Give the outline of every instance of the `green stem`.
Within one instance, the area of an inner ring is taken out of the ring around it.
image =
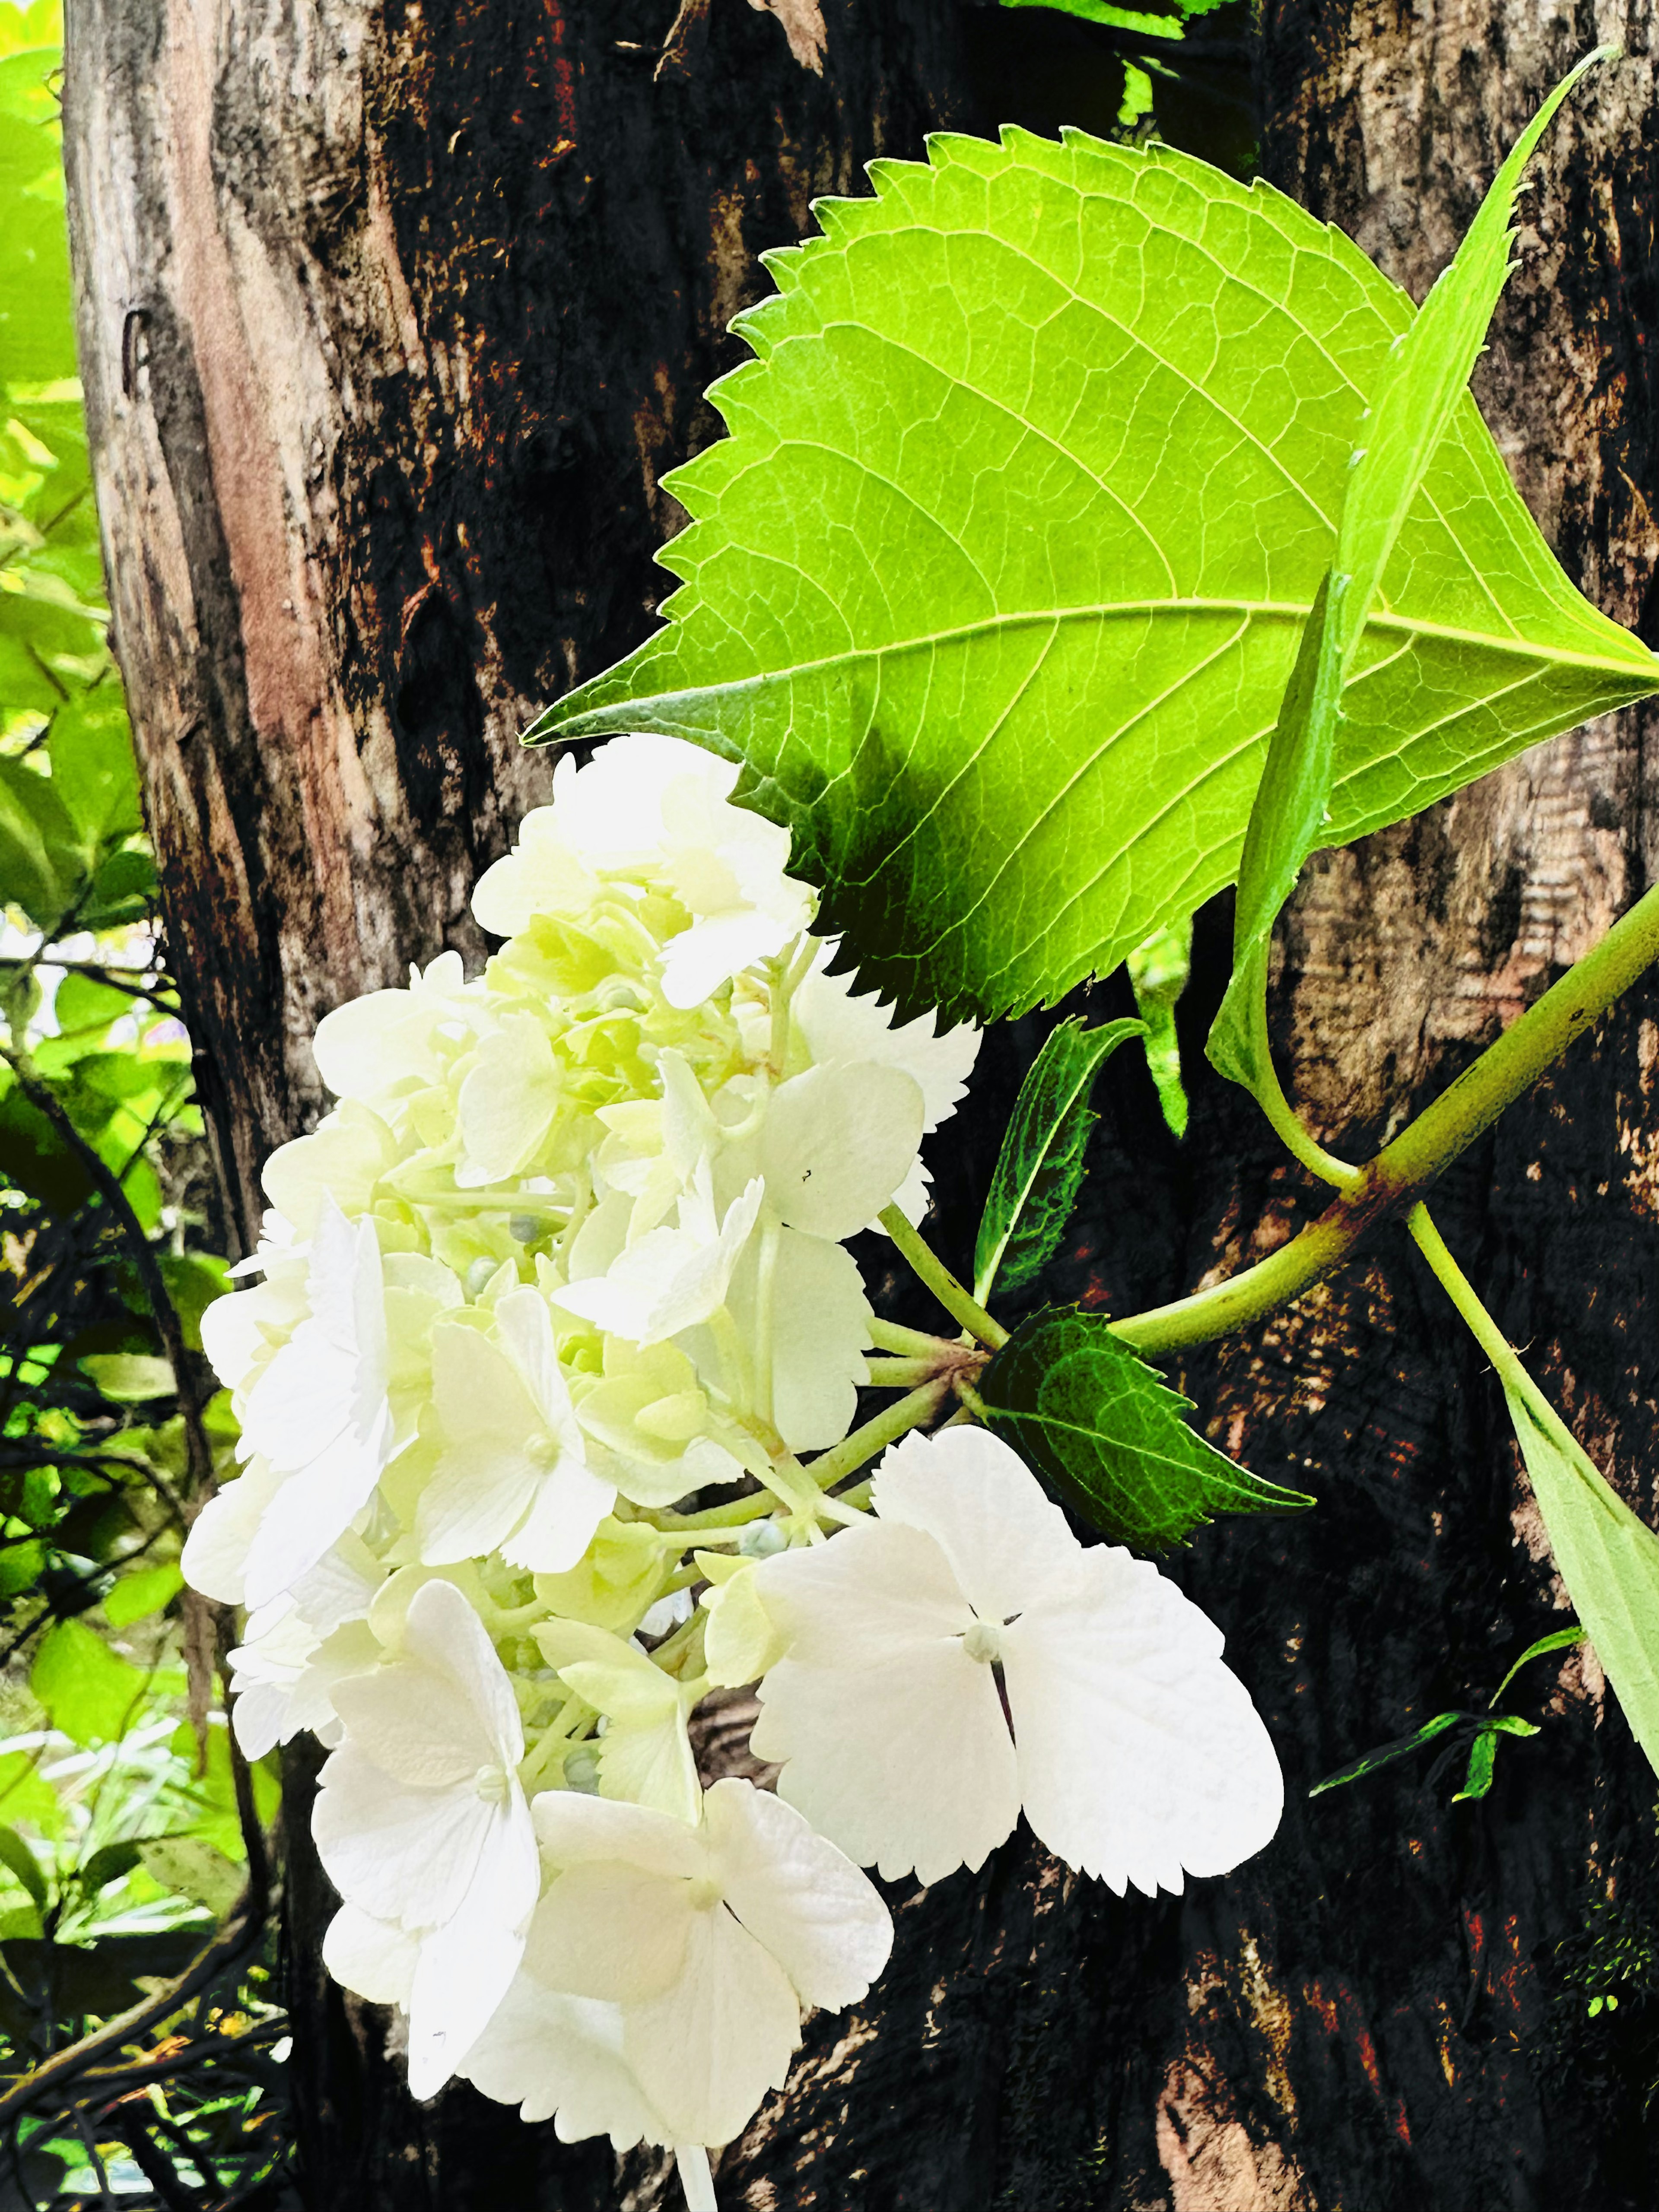
[[[949,1378],[936,1378],[892,1403],[835,1446],[810,1462],[807,1470],[822,1490],[830,1488],[906,1433],[932,1419],[950,1391]]]
[[[804,1470],[822,1492],[838,1483],[904,1434],[931,1419],[951,1391],[949,1376],[939,1376],[896,1401],[832,1448],[805,1465]],[[763,1492],[684,1517],[665,1510],[647,1511],[641,1516],[671,1536],[737,1528],[771,1513],[777,1501],[770,1491]]]
[[[926,1284],[946,1310],[969,1331],[994,1351],[1008,1341],[1008,1332],[975,1301],[967,1289],[932,1251],[896,1205],[886,1207],[878,1217],[881,1224],[918,1277]]]
[[[878,1349],[896,1354],[931,1358],[937,1366],[942,1356],[948,1356],[961,1350],[959,1343],[955,1340],[907,1328],[875,1316],[869,1332],[869,1343]]]
[[[1511,1345],[1484,1305],[1443,1240],[1424,1203],[1414,1205],[1407,1218],[1407,1228],[1463,1321],[1489,1359],[1506,1390],[1523,1401],[1540,1425],[1575,1459],[1582,1455],[1582,1449],[1522,1364]]]
[[[874,1359],[866,1362],[869,1387],[909,1389],[920,1386],[935,1376],[939,1370],[937,1360],[921,1357]]]
[[[1341,1189],[1352,1189],[1359,1181],[1363,1171],[1334,1156],[1312,1136],[1292,1106],[1282,1085],[1273,1056],[1267,1020],[1266,997],[1266,960],[1261,964],[1259,1001],[1255,1010],[1253,1022],[1256,1085],[1254,1093],[1271,1127],[1297,1162],[1317,1177]]]
[[[1598,945],[1553,987],[1359,1174],[1356,1182],[1316,1220],[1266,1260],[1206,1291],[1115,1322],[1112,1331],[1139,1352],[1156,1356],[1230,1334],[1287,1304],[1335,1270],[1382,1221],[1413,1206],[1425,1190],[1659,957],[1659,885],[1656,885],[1612,927]]]

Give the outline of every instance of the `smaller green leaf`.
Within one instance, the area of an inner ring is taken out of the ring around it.
[[[1390,349],[1352,460],[1332,561],[1305,624],[1250,814],[1238,879],[1232,976],[1209,1041],[1208,1055],[1218,1070],[1259,1097],[1277,1085],[1268,1060],[1265,1012],[1266,964],[1273,926],[1328,817],[1341,697],[1358,655],[1367,617],[1403,525],[1461,399],[1510,270],[1514,201],[1526,165],[1558,109],[1584,71],[1615,51],[1604,46],[1587,57],[1556,87],[1512,149],[1451,262],[1437,279],[1414,321]]]
[[[139,1353],[117,1352],[89,1355],[78,1362],[82,1370],[106,1397],[117,1403],[143,1402],[176,1395],[177,1383],[170,1364],[163,1358]]]
[[[1248,823],[1235,907],[1233,972],[1206,1044],[1206,1055],[1221,1073],[1259,1096],[1263,1084],[1273,1082],[1266,1026],[1265,988],[1271,932],[1324,820],[1331,780],[1337,705],[1343,672],[1330,647],[1331,575],[1327,572],[1305,623]]]
[[[1113,1334],[1107,1316],[1068,1307],[1047,1309],[1023,1322],[984,1372],[978,1393],[993,1425],[1017,1447],[1056,1497],[1115,1540],[1145,1550],[1167,1549],[1218,1512],[1296,1512],[1313,1505],[1312,1498],[1265,1482],[1217,1450],[1191,1429],[1183,1417],[1192,1405]]]
[[[246,1885],[243,1872],[211,1843],[195,1836],[155,1838],[140,1843],[137,1854],[147,1872],[165,1888],[194,1899],[221,1917],[233,1906]]]
[[[82,1620],[71,1619],[58,1621],[43,1640],[31,1672],[29,1687],[54,1724],[79,1743],[119,1741],[136,1717],[147,1687],[146,1676],[117,1654]]]
[[[1477,1731],[1470,1747],[1464,1784],[1453,1796],[1453,1803],[1482,1799],[1489,1790],[1493,1778],[1498,1738],[1496,1730],[1484,1728]]]
[[[1502,1716],[1483,1722],[1471,1743],[1464,1786],[1453,1796],[1452,1803],[1483,1799],[1492,1786],[1498,1742],[1503,1736],[1534,1736],[1541,1732],[1537,1725],[1511,1716]]]
[[[1041,7],[1114,28],[1142,35],[1178,40],[1183,36],[1186,15],[1203,12],[1206,5],[1217,5],[1217,0],[1198,0],[1198,4],[1188,6],[1180,0],[1170,12],[1156,13],[1145,9],[1133,9],[1115,4],[1115,0],[1002,0],[1002,4],[1010,7]]]
[[[9,1825],[0,1825],[0,1861],[11,1871],[30,1896],[38,1911],[45,1912],[50,1894],[46,1876],[35,1856],[18,1830]]]
[[[1146,1024],[1125,1018],[1091,1030],[1074,1019],[1060,1023],[1048,1036],[1024,1081],[1000,1146],[976,1241],[974,1297],[982,1302],[995,1284],[1010,1295],[1026,1286],[1036,1277],[1059,1245],[1083,1179],[1088,1133],[1097,1118],[1088,1103],[1093,1083],[1108,1057],[1130,1036],[1146,1036]]]
[[[131,1013],[135,1002],[126,993],[81,972],[70,972],[63,978],[53,998],[52,1016],[60,1036],[83,1036],[105,1031],[114,1022]]]
[[[1127,964],[1139,1014],[1147,1027],[1145,1054],[1166,1123],[1178,1140],[1187,1133],[1188,1106],[1182,1073],[1182,1058],[1175,1010],[1190,977],[1193,928],[1190,916],[1170,927],[1156,933],[1128,956]]]
[[[1496,1706],[1518,1673],[1534,1659],[1585,1641],[1587,1633],[1583,1626],[1575,1624],[1569,1627],[1549,1633],[1529,1645],[1511,1665],[1493,1696],[1492,1705]]]
[[[142,1569],[122,1577],[103,1599],[104,1616],[112,1628],[120,1629],[162,1610],[183,1586],[182,1571],[176,1562]]]
[[[1461,1711],[1450,1711],[1439,1714],[1413,1731],[1370,1751],[1314,1785],[1308,1793],[1312,1798],[1353,1781],[1410,1755],[1455,1727],[1477,1720],[1479,1717]]]
[[[1506,1398],[1524,1462],[1569,1597],[1636,1736],[1656,1770],[1659,1770],[1659,1536],[1619,1497],[1565,1429],[1547,1433],[1517,1391],[1506,1385]]]
[[[90,1895],[127,1875],[141,1863],[138,1845],[131,1840],[112,1842],[94,1850],[77,1872],[76,1880],[83,1891]]]

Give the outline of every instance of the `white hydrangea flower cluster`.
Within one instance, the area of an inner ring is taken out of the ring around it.
[[[556,769],[552,799],[478,884],[473,911],[506,944],[471,982],[455,954],[326,1017],[315,1050],[337,1108],[268,1162],[259,1284],[209,1309],[203,1339],[241,1420],[243,1471],[199,1516],[184,1562],[194,1586],[248,1613],[234,1666],[237,1738],[251,1758],[308,1729],[330,1747],[313,1825],[341,1903],[324,1955],[342,1984],[405,2014],[410,2088],[427,2098],[455,2073],[561,2133],[676,2146],[689,2205],[714,2205],[707,2148],[729,2142],[788,2070],[804,2008],[856,2003],[886,1961],[892,1924],[861,1863],[928,1881],[984,1859],[1019,1815],[1070,1865],[1149,1890],[1234,1865],[1272,1835],[1281,1799],[1273,1750],[1208,1622],[1149,1565],[1077,1540],[1014,1454],[978,1429],[905,1437],[884,1460],[869,1495],[834,1492],[872,1453],[846,1439],[878,1325],[845,1241],[895,1202],[915,1221],[927,1203],[918,1146],[962,1097],[978,1034],[892,1016],[828,969],[835,945],[811,934],[815,896],[787,874],[789,835],[730,802],[736,769],[678,740],[635,737]],[[761,1682],[757,1752],[785,1763],[779,1796],[730,1779],[701,1787],[687,1721],[710,1688]]]

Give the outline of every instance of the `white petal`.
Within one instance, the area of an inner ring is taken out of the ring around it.
[[[657,1997],[673,1983],[682,1968],[694,1913],[688,1881],[665,1878],[619,1861],[572,1866],[554,1879],[534,1917],[529,1960],[532,1971],[550,1986],[574,1995],[624,2003]]]
[[[783,1966],[804,2004],[836,2009],[860,2000],[887,1963],[892,1943],[892,1923],[886,1906],[865,1875],[819,1834],[793,1807],[744,1781],[729,1778],[716,1782],[704,1801],[714,1871],[731,1911]]]
[[[528,927],[536,915],[579,915],[591,906],[601,886],[562,837],[554,807],[534,809],[521,821],[516,850],[489,867],[476,885],[471,903],[479,926],[494,935],[510,938]]]
[[[964,1093],[981,1038],[973,1024],[962,1024],[936,1037],[937,1013],[929,1012],[895,1030],[892,1006],[884,1006],[874,994],[852,994],[855,976],[849,971],[830,976],[823,971],[840,946],[831,939],[792,1001],[792,1014],[805,1035],[814,1061],[874,1061],[902,1068],[916,1080],[923,1091],[927,1132],[949,1115]]]
[[[928,1646],[919,1644],[883,1663],[851,1671],[805,1667],[786,1659],[769,1673],[760,1689],[762,1711],[751,1739],[756,1757],[785,1762],[778,1793],[849,1857],[892,1879],[912,1870],[927,1885],[964,1865],[975,1869],[1012,1830],[1020,1809],[1013,1749],[990,1666],[967,1658],[958,1638]]]
[[[924,1528],[941,1545],[968,1599],[982,1619],[1000,1621],[1049,1597],[1066,1595],[1078,1580],[1085,1554],[1061,1513],[1012,1449],[983,1429],[964,1425],[928,1437],[914,1432],[888,1451],[879,1464],[872,1486],[872,1504],[884,1523]]]
[[[471,1784],[480,1766],[491,1759],[495,1747],[467,1697],[445,1671],[405,1662],[391,1664],[337,1685],[334,1705],[352,1737],[354,1755],[368,1760],[390,1778],[416,1789],[447,1790]]]
[[[286,1686],[260,1682],[239,1688],[232,1710],[232,1724],[238,1746],[245,1759],[256,1762],[287,1739],[289,1693]]]
[[[525,1949],[525,1935],[500,1923],[491,1897],[475,1893],[452,1922],[422,1938],[408,2000],[408,2073],[410,2094],[419,2101],[436,2094],[477,2041],[516,1976]]]
[[[470,1443],[453,1444],[442,1452],[416,1507],[416,1538],[421,1560],[428,1565],[447,1565],[488,1554],[500,1547],[533,1506],[545,1469],[522,1455],[485,1436]]]
[[[289,1477],[274,1495],[251,1545],[246,1571],[246,1604],[257,1607],[292,1589],[343,1536],[371,1497],[390,1452],[392,1426],[390,1408],[383,1405],[376,1423],[365,1436],[348,1431],[301,1472]]]
[[[190,1530],[181,1557],[181,1570],[191,1586],[222,1603],[244,1603],[248,1556],[267,1510],[283,1486],[285,1478],[264,1461],[256,1458],[241,1475],[230,1481],[204,1504]]]
[[[447,1921],[459,1910],[476,1875],[489,1836],[493,1808],[469,1791],[419,1790],[395,1783],[368,1759],[349,1737],[325,1764],[313,1815],[313,1834],[325,1869],[344,1899],[412,1929],[430,1928]]]
[[[585,1796],[570,1790],[538,1794],[531,1806],[536,1832],[548,1863],[559,1868],[621,1859],[647,1872],[669,1878],[695,1879],[705,1870],[706,1851],[702,1838],[684,1823],[657,1810]]]
[[[435,1580],[417,1589],[409,1606],[404,1632],[405,1647],[417,1658],[448,1674],[469,1698],[481,1725],[495,1746],[500,1763],[510,1771],[525,1757],[522,1723],[512,1684],[477,1614],[459,1591],[447,1581]]]
[[[500,1030],[481,1039],[473,1066],[461,1084],[457,1106],[466,1158],[455,1180],[464,1187],[502,1181],[523,1170],[538,1151],[558,1110],[563,1079],[546,1031],[534,1015],[526,1012],[504,1015]]]
[[[1026,1816],[1039,1839],[1069,1865],[1103,1879],[1120,1894],[1128,1882],[1146,1892],[1181,1889],[1182,1873],[1219,1875],[1261,1849],[1274,1833],[1282,1811],[1283,1781],[1270,1739],[1243,1686],[1219,1659],[1220,1638],[1210,1621],[1152,1566],[1116,1548],[1090,1548],[1086,1581],[1069,1603],[1043,1604],[1001,1632],[1002,1652]]]
[[[625,2007],[624,2049],[652,2102],[668,2122],[676,2140],[720,2144],[736,2137],[770,2088],[783,2087],[799,2040],[799,2009],[795,1993],[780,1965],[719,1905],[692,1915],[683,1971],[674,1984],[653,2002]]]
[[[234,1390],[240,1388],[256,1358],[265,1349],[266,1340],[260,1323],[270,1310],[270,1299],[262,1295],[262,1288],[231,1292],[216,1297],[204,1310],[199,1324],[203,1348],[222,1384]]]
[[[856,1263],[841,1245],[785,1228],[780,1231],[773,1277],[773,1395],[775,1423],[787,1444],[797,1451],[828,1448],[846,1434],[856,1411],[856,1393],[869,1379],[864,1348],[868,1343],[872,1316]],[[757,1341],[757,1249],[752,1243],[732,1285],[729,1302],[741,1336],[750,1345]]]
[[[346,1904],[336,1913],[325,1934],[322,1948],[323,1963],[334,1981],[371,2002],[406,2005],[418,1954],[418,1941],[390,1923],[380,1920],[354,1905]]]
[[[799,923],[780,922],[751,907],[741,907],[698,921],[667,942],[663,953],[662,992],[671,1006],[688,1010],[697,1006],[736,974],[780,952],[797,933]]]
[[[762,1603],[786,1638],[791,1657],[811,1668],[855,1669],[896,1660],[913,1648],[963,1634],[975,1618],[939,1545],[921,1529],[866,1519],[820,1544],[783,1552],[757,1563],[754,1585]]]
[[[484,2032],[458,2070],[483,2094],[503,2104],[518,2106],[526,2124],[553,2118],[558,2140],[568,2142],[606,2134],[620,2153],[642,2140],[666,2142],[667,2127],[653,2111],[623,2053],[623,2016],[618,2006],[552,1991],[527,1972],[521,1972]]]
[[[866,1064],[855,1066],[817,1066],[782,1084],[773,1096],[762,1135],[761,1156],[769,1197],[787,1224],[836,1242],[853,1235],[886,1206],[908,1173],[922,1134],[923,1100],[915,1079],[897,1069]]]
[[[574,1568],[586,1553],[598,1528],[616,1501],[616,1486],[599,1476],[582,1461],[566,1457],[542,1478],[528,1511],[520,1527],[499,1546],[507,1564],[536,1573],[563,1573]]]

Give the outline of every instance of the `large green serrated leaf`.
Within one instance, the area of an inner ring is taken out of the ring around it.
[[[1659,1771],[1659,1535],[1636,1516],[1562,1426],[1547,1433],[1516,1391],[1506,1386],[1506,1398],[1524,1462],[1568,1595],[1639,1744]]]
[[[1114,147],[1072,131],[1058,144],[1010,130],[1000,142],[935,137],[927,164],[872,164],[873,198],[821,203],[822,238],[768,259],[781,290],[739,320],[758,356],[714,388],[731,433],[672,479],[693,521],[662,556],[684,583],[653,639],[549,711],[533,736],[651,729],[684,735],[747,763],[752,802],[796,833],[796,869],[826,886],[826,926],[847,933],[865,973],[902,998],[996,1014],[1032,1005],[1105,968],[1231,879],[1299,635],[1333,550],[1348,463],[1392,343],[1411,325],[1412,304],[1352,243],[1260,183],[1248,188],[1170,149]],[[1550,555],[1467,395],[1401,529],[1362,640],[1339,734],[1328,839],[1338,843],[1414,811],[1534,741],[1659,686],[1659,663],[1576,592]]]
[[[1315,1503],[1308,1496],[1265,1482],[1219,1452],[1191,1429],[1184,1418],[1191,1404],[1112,1334],[1107,1316],[1071,1307],[1048,1309],[1024,1322],[985,1370],[978,1392],[994,1427],[1016,1446],[1060,1499],[1115,1540],[1145,1550],[1165,1550],[1217,1513],[1300,1511]]]
[[[1146,1023],[1125,1018],[1090,1030],[1079,1019],[1061,1023],[1052,1031],[1024,1080],[1002,1141],[975,1243],[974,1297],[983,1303],[994,1285],[1011,1296],[1033,1281],[1059,1245],[1081,1186],[1089,1133],[1096,1119],[1089,1102],[1094,1081],[1108,1057],[1127,1037],[1147,1035]]]

